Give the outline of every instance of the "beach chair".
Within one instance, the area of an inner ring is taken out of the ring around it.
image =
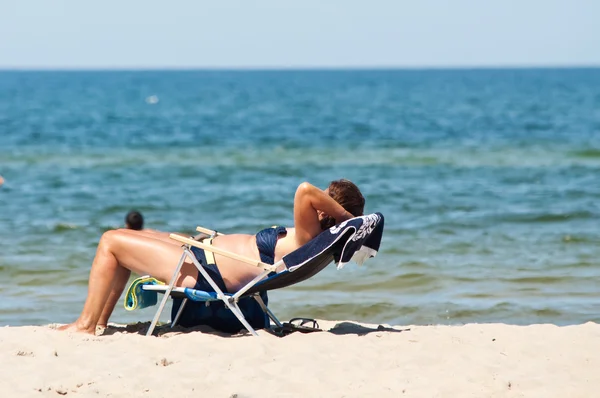
[[[152,334],[169,297],[182,297],[183,301],[171,323],[171,327],[176,325],[188,300],[207,302],[214,301],[221,301],[253,336],[258,336],[254,328],[248,323],[238,305],[239,300],[246,297],[253,297],[267,316],[281,329],[283,325],[262,300],[260,293],[293,285],[310,278],[334,261],[339,269],[352,260],[361,265],[367,258],[375,256],[379,247],[383,231],[384,219],[382,213],[374,213],[364,216],[356,217],[328,229],[301,247],[285,256],[279,261],[272,265],[227,251],[201,242],[194,239],[172,234],[171,238],[183,244],[183,253],[169,284],[147,284],[140,286],[143,291],[165,293],[147,332],[147,337]],[[224,293],[217,285],[191,251],[192,247],[200,248],[264,269],[261,273],[235,293]],[[174,284],[186,259],[190,260],[213,288],[215,292],[209,292],[188,288],[175,287]],[[212,237],[219,235],[216,231],[198,227],[197,231]]]

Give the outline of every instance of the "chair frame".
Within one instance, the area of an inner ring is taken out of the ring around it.
[[[217,299],[223,302],[226,306],[252,335],[258,336],[257,332],[252,328],[246,320],[238,305],[238,300],[252,287],[270,273],[277,270],[280,266],[284,265],[283,259],[271,265],[266,263],[206,244],[193,238],[189,238],[176,234],[170,234],[169,237],[183,244],[183,252],[178,264],[169,283],[164,291],[164,295],[148,330],[146,336],[152,335],[168,299],[175,288],[175,282],[187,257],[188,257],[198,270],[214,290],[217,295]],[[212,279],[204,268],[198,261],[191,250],[192,246],[234,259],[252,266],[258,267],[263,269],[263,271],[234,294],[225,294]],[[259,304],[262,309],[278,327],[282,327],[281,323],[266,305],[258,293],[251,295]],[[198,226],[195,230],[210,238],[225,235],[216,231]],[[171,327],[175,327],[189,298],[185,297],[175,317],[171,323]]]

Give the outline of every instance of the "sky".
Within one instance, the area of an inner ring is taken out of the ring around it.
[[[41,69],[286,68],[363,68],[600,66],[600,0],[368,0],[236,0],[117,0],[90,1],[80,0],[0,0],[0,69]]]

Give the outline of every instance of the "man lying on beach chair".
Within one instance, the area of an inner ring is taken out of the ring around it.
[[[189,307],[184,326],[191,326],[199,324],[209,325],[219,330],[230,332],[236,332],[244,328],[256,336],[255,328],[262,328],[270,326],[266,314],[280,329],[284,326],[267,307],[266,291],[285,287],[298,283],[311,277],[335,260],[339,269],[352,259],[361,264],[367,258],[375,256],[379,248],[384,224],[383,216],[379,213],[353,218],[324,231],[305,245],[286,255],[279,261],[273,264],[269,264],[213,247],[206,242],[217,236],[217,232],[198,227],[198,231],[206,234],[207,238],[201,241],[172,234],[171,238],[184,244],[184,251],[177,267],[168,285],[158,283],[154,280],[142,277],[139,284],[135,280],[128,290],[126,297],[126,307],[133,307],[133,302],[156,303],[156,298],[147,298],[158,291],[165,294],[146,334],[151,336],[170,294],[180,301],[174,304],[171,316],[171,326],[175,326],[185,312],[188,299],[201,304]],[[221,279],[215,277],[208,253],[217,253],[257,267],[262,268],[262,272],[235,293],[228,293]],[[208,290],[174,287],[182,265],[188,259],[193,262],[208,284]],[[198,260],[197,248],[203,249],[209,266]],[[253,298],[261,308],[252,307]],[[217,303],[216,308],[211,309],[209,303]]]
[[[294,195],[293,208],[294,228],[266,228],[255,235],[243,234],[215,235],[208,246],[208,240],[199,246],[191,244],[193,256],[212,277],[212,281],[221,280],[223,293],[238,292],[252,281],[257,282],[273,271],[285,268],[280,260],[308,243],[324,231],[357,216],[363,215],[365,200],[357,186],[350,181],[342,179],[331,182],[327,189],[322,190],[306,182],[299,185]],[[141,275],[148,275],[159,281],[171,281],[176,274],[174,286],[204,291],[215,290],[193,261],[184,261],[177,274],[178,260],[182,258],[182,242],[170,238],[168,233],[152,230],[119,229],[107,231],[101,237],[90,272],[87,297],[81,313],[76,321],[58,329],[94,334],[97,328],[105,327],[129,279],[131,272]],[[266,270],[261,267],[265,264],[269,265],[282,264],[282,268],[272,267]],[[215,260],[211,268],[206,257],[214,254]],[[252,265],[244,263],[243,258],[252,259]],[[235,253],[236,257],[226,256],[225,252]],[[215,249],[205,251],[206,246]]]

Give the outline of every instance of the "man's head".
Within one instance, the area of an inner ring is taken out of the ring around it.
[[[139,211],[132,210],[126,215],[125,222],[125,228],[135,230],[139,230],[143,229],[144,220],[142,215]]]
[[[364,211],[365,200],[359,188],[352,182],[346,179],[339,179],[331,182],[326,192],[347,211],[354,216],[362,216]],[[336,220],[332,216],[325,215],[320,221],[322,230],[327,229],[337,224]]]

